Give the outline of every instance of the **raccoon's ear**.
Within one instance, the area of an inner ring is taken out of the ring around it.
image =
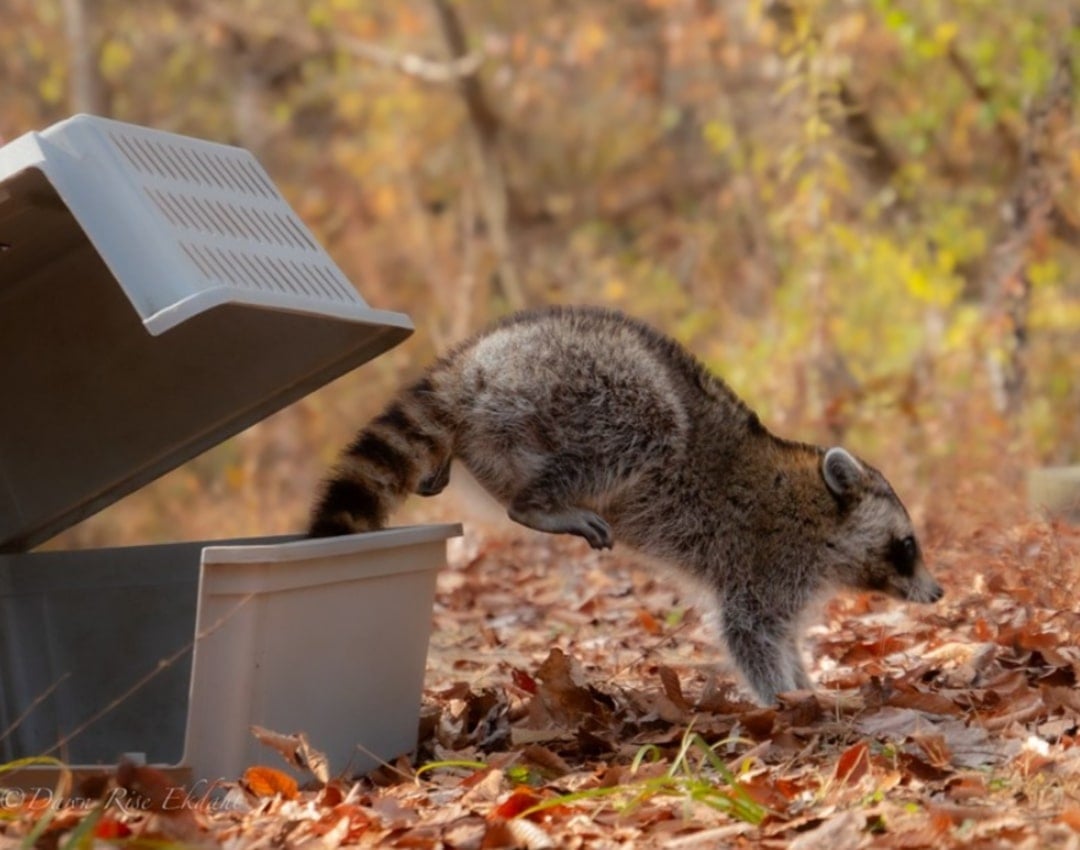
[[[865,474],[864,467],[848,452],[844,448],[835,447],[829,449],[825,454],[822,460],[822,472],[826,485],[836,498],[845,499],[853,495],[855,490]]]

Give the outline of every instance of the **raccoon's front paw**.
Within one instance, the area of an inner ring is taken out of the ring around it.
[[[551,533],[565,533],[583,537],[595,549],[609,549],[613,547],[614,539],[611,527],[604,519],[594,512],[578,508],[572,508],[554,512],[512,506],[508,513],[512,520],[533,529]]]

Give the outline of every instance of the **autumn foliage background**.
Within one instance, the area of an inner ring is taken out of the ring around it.
[[[1077,43],[1074,5],[1060,0],[936,2],[932,0],[731,0],[600,0],[588,3],[424,0],[314,0],[310,2],[165,0],[132,4],[115,0],[8,0],[0,41],[5,94],[0,136],[6,140],[83,110],[253,149],[287,197],[372,305],[409,313],[418,331],[404,346],[194,461],[66,535],[63,546],[291,531],[301,527],[313,487],[351,433],[431,357],[488,320],[517,307],[550,302],[589,302],[621,307],[670,331],[730,382],[773,429],[789,437],[848,445],[886,471],[921,521],[1021,508],[1025,468],[1077,461],[1080,454],[1080,214],[1076,202],[1080,163],[1071,57]],[[422,504],[411,513],[468,511]]]

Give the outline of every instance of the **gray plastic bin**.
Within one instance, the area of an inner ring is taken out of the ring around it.
[[[333,769],[364,769],[413,747],[436,571],[456,526],[418,527],[324,541],[274,540],[236,544],[203,542],[62,553],[33,553],[28,550],[177,465],[401,341],[412,329],[405,315],[370,309],[285,202],[255,158],[243,150],[89,116],[78,116],[0,147],[0,385],[5,407],[0,423],[0,632],[0,759],[54,752],[74,764],[113,763],[124,752],[143,752],[152,763],[188,765],[200,779],[235,778],[251,762],[277,759],[254,744],[246,728],[253,722],[286,733],[303,731],[328,752]]]
[[[304,730],[315,747],[327,753],[333,771],[363,772],[415,747],[437,569],[445,562],[445,540],[461,531],[455,525],[432,525],[326,540],[279,538],[233,542],[202,542],[68,552],[0,555],[0,729],[11,730],[0,743],[0,762],[48,752],[75,766],[114,763],[121,753],[141,752],[152,764],[188,766],[201,780],[236,779],[250,764],[284,765],[249,733],[252,723],[287,734]]]

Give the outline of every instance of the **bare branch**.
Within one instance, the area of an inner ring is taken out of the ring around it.
[[[485,59],[482,52],[473,52],[458,56],[447,62],[434,61],[412,53],[399,53],[375,44],[351,37],[337,35],[332,38],[332,44],[353,56],[370,62],[376,65],[394,70],[424,82],[438,84],[457,83],[476,74]]]
[[[352,56],[382,67],[394,70],[426,83],[441,84],[458,83],[475,75],[485,60],[483,52],[464,49],[448,61],[437,61],[412,53],[403,53],[351,36],[329,31],[314,32],[302,28],[278,30],[274,36],[311,56],[334,50],[341,50]],[[206,16],[230,32],[245,37],[252,29],[250,22],[240,13],[218,4],[204,3],[198,7],[200,14]],[[64,0],[70,4],[76,0]]]

